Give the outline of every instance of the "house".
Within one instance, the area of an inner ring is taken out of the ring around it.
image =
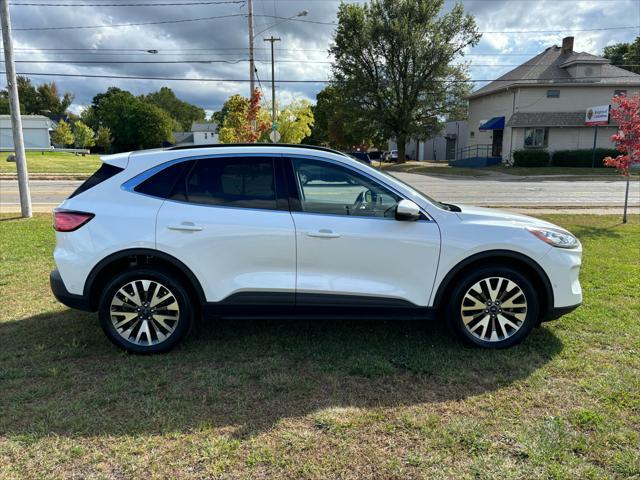
[[[586,112],[591,107],[611,104],[611,98],[617,95],[634,95],[640,93],[640,75],[611,65],[608,59],[587,53],[573,51],[574,37],[565,37],[561,47],[553,46],[497,79],[472,93],[469,98],[469,115],[468,150],[485,148],[490,156],[500,158],[506,163],[512,162],[514,151],[524,149],[545,149],[549,151],[572,149],[588,149],[593,147],[595,127],[585,125]],[[613,148],[610,136],[616,132],[615,124],[609,122],[598,128],[597,148]]]
[[[467,146],[468,128],[466,121],[448,121],[444,125],[440,133],[435,136],[425,140],[420,140],[413,138],[408,141],[406,145],[406,154],[408,159],[422,161],[426,160],[433,161],[442,161],[455,160],[459,151],[463,149]],[[397,142],[393,139],[389,141],[389,150],[397,150]]]
[[[218,127],[217,123],[212,122],[210,123],[193,123],[190,132],[173,132],[176,146],[195,145],[207,145],[220,143],[217,131]]]
[[[50,131],[54,126],[53,122],[47,117],[40,115],[21,115],[23,134],[25,148],[31,148],[46,149],[51,147],[50,136]],[[0,150],[12,150],[14,147],[11,120],[10,115],[0,115]]]

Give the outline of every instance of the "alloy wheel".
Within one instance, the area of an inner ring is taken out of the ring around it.
[[[180,312],[178,302],[173,292],[164,285],[156,281],[143,279],[131,281],[120,288],[113,296],[110,307],[110,316],[113,327],[120,336],[128,342],[140,346],[156,345],[165,341],[173,334],[179,322]]]
[[[488,277],[479,281],[469,288],[463,297],[461,308],[461,314],[464,325],[468,332],[480,340],[488,342],[495,342],[502,341],[514,335],[523,325],[527,315],[527,300],[522,288],[513,281],[502,277]]]

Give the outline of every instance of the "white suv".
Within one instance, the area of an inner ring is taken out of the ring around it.
[[[569,232],[544,221],[500,211],[439,203],[391,176],[359,162],[345,154],[317,147],[257,144],[133,152],[103,157],[103,166],[54,211],[57,246],[53,254],[58,268],[51,275],[51,287],[58,300],[71,307],[97,312],[106,335],[118,346],[133,352],[160,352],[172,348],[186,335],[195,319],[203,315],[234,317],[256,316],[418,318],[442,318],[467,343],[490,348],[508,347],[521,341],[538,322],[555,318],[577,307],[582,299],[579,277],[582,245]]]

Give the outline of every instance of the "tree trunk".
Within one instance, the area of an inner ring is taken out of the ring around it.
[[[406,140],[407,140],[405,135],[401,135],[397,137],[398,158],[397,163],[404,163],[406,160]]]

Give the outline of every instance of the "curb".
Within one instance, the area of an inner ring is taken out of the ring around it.
[[[29,180],[86,180],[91,174],[59,174],[53,173],[51,174],[29,174]],[[0,180],[17,180],[17,174],[12,174],[0,173]]]

